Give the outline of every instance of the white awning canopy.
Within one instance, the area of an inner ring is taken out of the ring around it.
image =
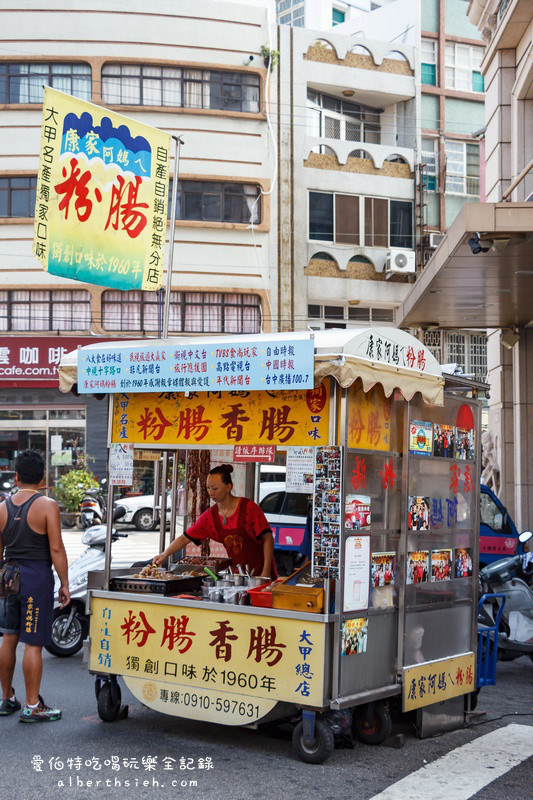
[[[425,402],[431,405],[442,405],[444,381],[441,368],[431,352],[416,338],[401,330],[385,327],[357,329],[316,331],[314,335],[314,376],[317,383],[325,377],[332,376],[344,389],[360,378],[365,391],[369,391],[374,385],[381,384],[387,397],[396,389],[406,398],[410,400],[416,392],[420,392]],[[77,369],[78,351],[73,351],[62,358],[59,370],[59,389],[68,393],[77,382]],[[159,344],[189,345],[193,343],[197,346],[207,339],[200,337],[177,337],[167,340],[160,340]],[[291,334],[264,334],[257,336],[241,336],[244,342],[290,339]],[[117,348],[146,347],[146,341],[119,340],[112,345]],[[208,338],[210,343],[227,341],[229,337]],[[99,344],[85,346],[82,350],[98,350]]]

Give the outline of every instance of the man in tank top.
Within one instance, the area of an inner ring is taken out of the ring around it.
[[[39,694],[42,670],[42,647],[50,643],[54,601],[53,592],[54,582],[52,563],[60,579],[59,600],[62,608],[70,602],[67,558],[61,535],[59,507],[55,501],[40,494],[39,490],[45,471],[44,461],[39,453],[27,449],[18,455],[15,462],[17,493],[0,505],[0,553],[3,557],[7,584],[18,573],[20,577],[19,591],[0,597],[0,631],[3,635],[0,651],[0,678],[2,686],[2,699],[0,705],[0,716],[8,716],[22,708],[12,687],[16,656],[16,648],[19,641],[26,645],[22,665],[26,690],[26,702],[20,714],[20,722],[54,721],[61,718],[61,710],[47,707]]]

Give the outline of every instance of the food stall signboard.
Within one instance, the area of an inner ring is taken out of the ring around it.
[[[247,341],[244,337],[233,341],[219,340],[196,345],[162,343],[157,341],[125,346],[113,345],[83,348],[78,353],[78,390],[82,393],[114,393],[131,391],[148,393],[173,392],[189,392],[281,390],[312,389],[314,384],[314,343],[312,337]]]
[[[112,441],[139,444],[232,446],[237,445],[308,445],[327,444],[329,432],[329,387],[326,382],[309,391],[229,392],[190,393],[188,397],[183,394],[163,393],[156,396],[149,394],[118,394],[114,396],[112,435]]]
[[[175,685],[194,691],[203,705],[216,704],[217,696],[223,704],[226,694],[240,693],[247,702],[254,704],[254,698],[320,706],[324,703],[325,624],[318,622],[231,612],[226,606],[216,610],[147,602],[133,596],[131,600],[93,597],[90,634],[92,643],[90,661],[90,671],[165,682],[168,693],[181,691]]]
[[[427,662],[403,669],[403,712],[430,705],[455,697],[475,691],[475,658],[474,653],[470,652],[455,657]]]
[[[162,280],[169,180],[170,134],[51,88],[45,86],[39,169],[36,194],[34,234],[34,252],[48,272],[58,276],[119,289],[159,290]]]
[[[233,462],[236,463],[273,463],[275,459],[275,446],[265,445],[234,445]]]
[[[386,398],[382,386],[376,386],[369,391],[365,393],[361,384],[355,383],[349,388],[348,407],[348,447],[352,448],[382,451],[391,451],[391,429],[390,425],[391,409],[391,403],[390,398]]]

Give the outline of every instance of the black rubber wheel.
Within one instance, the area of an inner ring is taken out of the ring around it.
[[[111,682],[105,681],[101,687],[98,694],[97,705],[98,714],[101,720],[107,722],[114,722],[119,716],[121,708],[121,696],[120,689],[117,684],[117,697],[115,703],[113,703]]]
[[[334,737],[333,733],[327,724],[321,720],[315,720],[315,739],[311,746],[307,746],[304,742],[303,731],[303,721],[298,722],[293,731],[292,740],[293,747],[298,757],[306,763],[313,764],[320,764],[326,761],[334,749]]]
[[[50,653],[58,657],[69,657],[77,653],[82,649],[83,643],[88,634],[89,629],[88,620],[76,613],[67,632],[63,632],[63,628],[69,617],[71,609],[67,607],[63,609],[57,609],[54,611],[52,627],[52,643],[44,648]]]
[[[137,530],[143,531],[145,532],[154,530],[157,524],[153,522],[152,510],[148,508],[143,508],[136,512],[133,518],[133,523]]]
[[[376,702],[374,705],[374,710],[372,718],[369,722],[366,718],[363,707],[355,709],[353,727],[353,732],[355,736],[360,742],[370,745],[376,745],[380,744],[390,737],[392,733],[392,719],[388,708],[383,702]]]

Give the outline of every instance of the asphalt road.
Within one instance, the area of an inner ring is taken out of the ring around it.
[[[531,800],[531,758],[521,762],[474,794],[433,791],[430,775],[423,791],[416,788],[419,779],[414,775],[414,786],[407,790],[394,783],[433,763],[450,752],[471,742],[482,744],[484,735],[495,730],[503,746],[510,739],[512,730],[525,731],[533,724],[533,665],[527,658],[499,665],[498,685],[482,691],[478,708],[486,712],[467,728],[419,741],[411,725],[402,724],[398,729],[406,734],[403,749],[357,745],[353,748],[336,748],[329,760],[321,766],[308,766],[295,758],[289,738],[241,728],[228,728],[161,715],[145,707],[123,687],[123,701],[129,704],[129,718],[106,724],[97,717],[93,678],[82,665],[81,653],[70,659],[58,659],[45,653],[42,693],[47,703],[60,705],[65,715],[60,722],[32,726],[19,724],[17,715],[1,719],[0,797],[19,796],[32,800],[64,798],[156,798],[161,791],[186,800],[248,800],[252,796],[298,800],[345,800],[351,796],[369,800],[390,786],[387,800],[472,797],[476,800]],[[454,752],[452,759],[466,774],[480,769],[480,757],[457,758]],[[15,677],[15,688],[23,695],[23,683],[19,662]],[[457,778],[457,768],[448,767],[440,781]],[[485,766],[492,767],[493,749],[482,757]],[[199,760],[211,759],[212,769],[198,769]],[[182,757],[184,761],[195,769],[179,769]],[[158,761],[150,770],[150,758]],[[533,753],[533,730],[531,726],[531,749]],[[138,770],[131,764],[137,758]]]

